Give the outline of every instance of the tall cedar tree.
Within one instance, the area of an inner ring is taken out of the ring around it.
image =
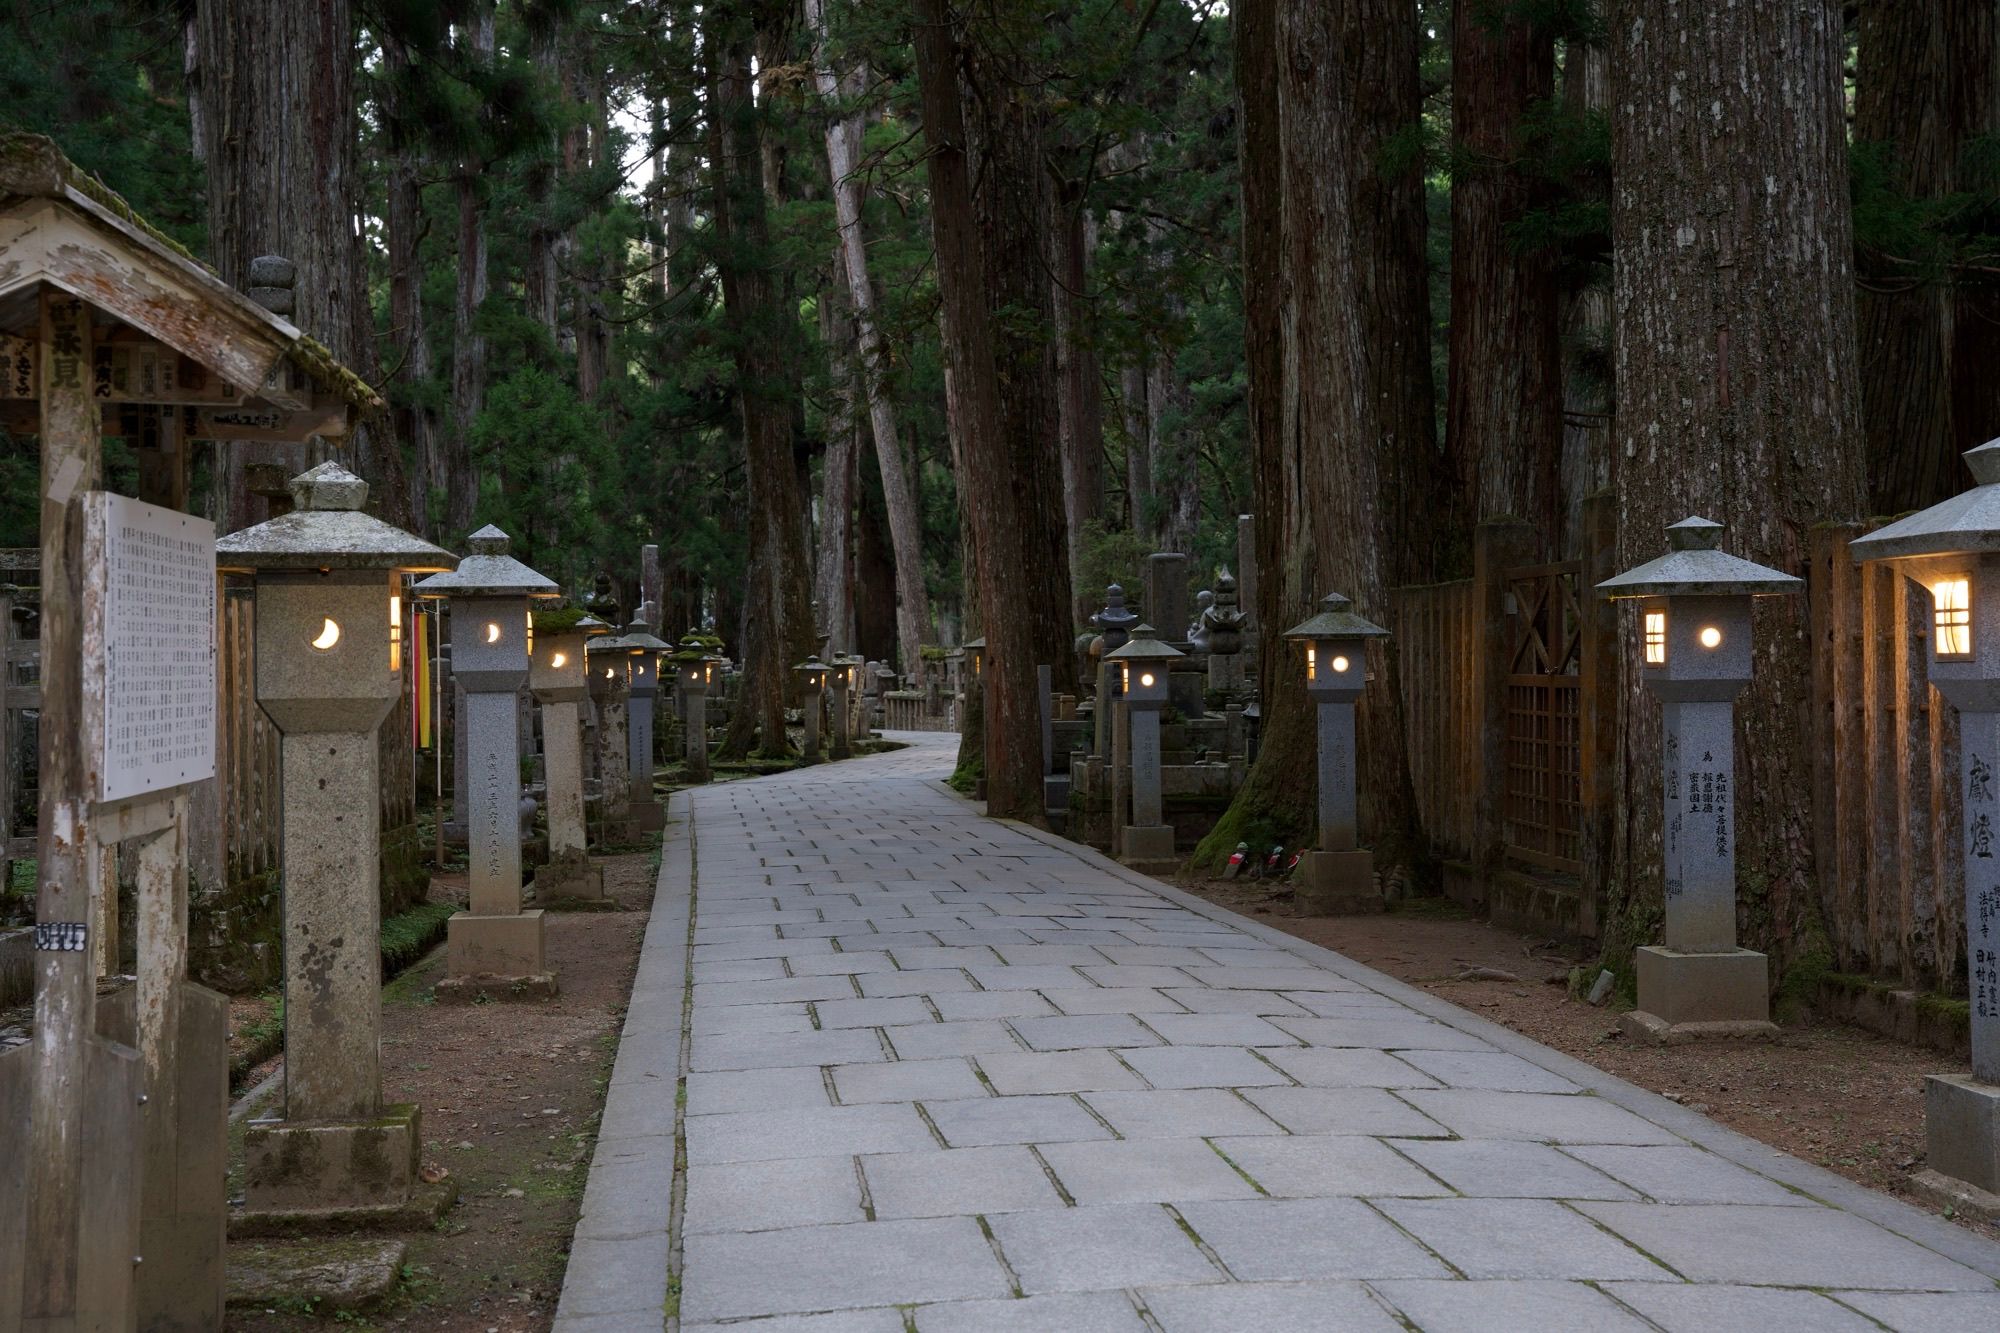
[[[1881,173],[1896,199],[1876,244],[1856,247],[1862,282],[1857,301],[1870,506],[1877,513],[1896,513],[1930,505],[1962,489],[1965,479],[1957,454],[2000,433],[2000,296],[1991,277],[1903,250],[1906,243],[1925,238],[1926,224],[1964,211],[1967,197],[1993,194],[1991,147],[1977,142],[2000,131],[2000,86],[1996,86],[1996,6],[1983,0],[1951,0],[1914,4],[1898,0],[1863,0],[1858,31],[1854,133],[1866,169]]]
[[[1424,204],[1419,160],[1394,149],[1416,135],[1420,113],[1417,10],[1399,0],[1255,0],[1234,7],[1242,125],[1243,228],[1251,431],[1257,481],[1260,625],[1266,740],[1249,778],[1201,854],[1207,859],[1263,826],[1286,838],[1310,835],[1315,784],[1315,729],[1295,651],[1280,636],[1331,590],[1349,595],[1361,613],[1385,620],[1387,588],[1428,575],[1441,466],[1435,447],[1424,255]],[[1359,722],[1365,792],[1372,798],[1362,817],[1386,868],[1415,860],[1418,848],[1392,660],[1378,654]]]
[[[787,751],[784,710],[789,668],[815,650],[803,490],[793,452],[795,382],[789,376],[797,328],[773,280],[763,166],[763,112],[753,96],[752,56],[783,24],[785,6],[758,0],[710,4],[703,15],[709,86],[713,227],[728,342],[736,371],[736,388],[748,467],[750,570],[746,596],[744,653],[750,674],[741,709],[723,746],[727,754],[746,750],[748,725],[755,724],[758,754],[782,757]]]
[[[957,14],[947,0],[916,0],[913,39],[929,162],[932,220],[954,429],[961,455],[957,481],[976,556],[978,599],[987,649],[984,682],[984,749],[989,809],[995,814],[1040,822],[1043,817],[1036,666],[1053,664],[1058,689],[1074,686],[1069,621],[1071,595],[1064,516],[1047,238],[1049,184],[1043,161],[1043,118],[1033,75],[1017,53],[1029,47],[1040,20],[1023,5],[1000,2],[973,19]]]
[[[1625,568],[1661,554],[1665,525],[1696,513],[1727,524],[1726,550],[1802,575],[1810,526],[1858,516],[1864,499],[1842,77],[1844,34],[1839,0],[1720,7],[1691,0],[1621,0],[1613,9],[1614,274],[1618,559]],[[1808,624],[1804,597],[1761,598],[1755,617],[1755,679],[1737,706],[1739,912],[1744,943],[1781,954],[1809,928],[1815,911],[1811,842],[1813,757],[1805,749],[1802,704],[1810,695]],[[1648,940],[1660,912],[1660,706],[1642,687],[1636,634],[1626,634],[1620,722],[1620,792],[1614,834],[1608,956]]]
[[[1475,520],[1512,515],[1532,523],[1550,559],[1560,554],[1562,408],[1559,303],[1554,257],[1549,247],[1524,244],[1513,229],[1539,201],[1535,177],[1522,166],[1525,117],[1554,92],[1554,39],[1524,13],[1522,0],[1458,0],[1453,10],[1450,313],[1446,440],[1462,502]]]

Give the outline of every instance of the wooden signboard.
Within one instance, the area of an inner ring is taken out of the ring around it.
[[[180,787],[215,775],[216,691],[215,616],[216,577],[214,524],[207,520],[103,491],[84,495],[87,591],[86,659],[94,636],[102,643],[102,682],[86,681],[85,735],[97,776],[96,800],[107,803]]]

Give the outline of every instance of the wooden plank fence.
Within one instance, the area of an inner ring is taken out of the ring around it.
[[[1837,970],[1892,978],[1919,989],[1963,990],[1963,874],[1958,855],[1961,803],[1958,782],[1958,716],[1928,682],[1926,648],[1931,604],[1925,591],[1892,570],[1859,567],[1848,557],[1848,543],[1871,529],[1857,524],[1815,528],[1810,545],[1809,622],[1814,639],[1811,712],[1816,755],[1813,843],[1821,898]]]
[[[1477,844],[1477,790],[1470,776],[1478,772],[1480,711],[1474,655],[1479,619],[1475,584],[1471,579],[1436,585],[1399,588],[1391,592],[1392,645],[1398,655],[1410,765],[1420,820],[1441,856],[1472,860]]]

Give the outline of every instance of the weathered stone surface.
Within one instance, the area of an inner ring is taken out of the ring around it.
[[[232,1308],[263,1309],[280,1303],[289,1309],[304,1301],[317,1312],[361,1311],[391,1294],[398,1283],[408,1255],[407,1241],[325,1237],[317,1240],[239,1244],[231,1249],[227,1271],[227,1303]]]

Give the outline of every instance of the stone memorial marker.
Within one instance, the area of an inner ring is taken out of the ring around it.
[[[1173,552],[1159,552],[1148,555],[1145,577],[1144,611],[1149,623],[1165,628],[1156,632],[1170,635],[1168,642],[1182,641],[1188,621],[1188,556]]]
[[[335,462],[326,462],[293,480],[291,512],[223,538],[213,551],[229,569],[256,574],[256,689],[259,706],[280,733],[286,1050],[283,1116],[249,1123],[244,1138],[246,1200],[251,1214],[290,1222],[333,1212],[348,1218],[399,1213],[412,1198],[422,1143],[419,1110],[414,1104],[383,1105],[381,1076],[380,853],[380,727],[402,694],[402,668],[391,625],[400,623],[402,575],[452,570],[456,556],[362,512],[369,486]]]
[[[1359,847],[1356,778],[1356,704],[1366,684],[1366,641],[1387,637],[1387,631],[1353,612],[1350,599],[1334,592],[1322,600],[1320,614],[1286,631],[1285,640],[1302,644],[1307,693],[1317,706],[1318,848],[1302,857],[1298,898],[1301,909],[1318,914],[1352,914],[1383,910],[1384,900],[1375,882],[1372,853]]]
[[[1804,581],[1719,551],[1722,525],[1692,516],[1668,527],[1669,554],[1597,585],[1610,598],[1639,600],[1641,678],[1663,704],[1663,798],[1662,848],[1665,904],[1664,944],[1637,949],[1638,1009],[1620,1019],[1627,1032],[1659,1041],[1705,1035],[1776,1034],[1769,1020],[1769,971],[1765,954],[1736,947],[1734,700],[1753,676],[1751,597],[1800,592]]]
[[[600,842],[606,846],[625,846],[637,842],[640,832],[631,812],[631,777],[629,767],[628,717],[629,684],[625,663],[630,651],[624,635],[594,637],[586,642],[589,693],[596,720],[596,761],[599,777],[600,815]]]
[[[665,812],[654,791],[655,755],[654,729],[661,663],[671,646],[651,632],[642,620],[633,620],[624,636],[629,702],[627,710],[628,771],[630,776],[630,810],[632,819],[641,833],[664,829]]]
[[[804,756],[807,763],[817,763],[821,757],[821,729],[822,691],[832,668],[821,662],[818,655],[814,654],[796,668],[802,683],[801,704]]]
[[[536,871],[534,882],[539,897],[546,900],[565,898],[602,899],[603,893],[602,868],[589,861],[583,780],[582,706],[589,696],[586,643],[592,638],[609,633],[610,627],[594,616],[568,613],[566,620],[553,617],[538,625],[529,676],[530,689],[541,706],[545,788],[547,795],[548,862]]]
[[[1168,671],[1184,654],[1158,641],[1150,625],[1139,625],[1126,645],[1106,655],[1106,660],[1119,674],[1119,691],[1129,730],[1131,786],[1131,823],[1122,829],[1120,858],[1127,864],[1147,870],[1169,870],[1176,862],[1174,831],[1164,818],[1161,764],[1160,712],[1168,697]]]
[[[530,600],[556,597],[557,585],[507,554],[511,539],[490,524],[470,536],[470,551],[454,572],[430,576],[415,586],[419,596],[447,598],[450,606],[452,655],[456,678],[466,693],[469,907],[448,921],[448,974],[436,987],[440,999],[545,998],[556,993],[556,979],[546,966],[542,911],[522,909],[522,860],[518,693],[529,678]]]
[[[1232,698],[1241,694],[1244,687],[1244,631],[1246,618],[1239,608],[1237,581],[1225,569],[1218,577],[1214,605],[1203,613],[1205,645],[1208,657],[1208,688]]]
[[[706,714],[706,702],[710,677],[715,665],[706,652],[699,636],[691,630],[683,639],[673,659],[676,664],[678,684],[684,704],[684,766],[687,776],[694,782],[705,782],[710,778]]]
[[[1964,870],[1966,954],[1969,975],[1971,1074],[1940,1074],[1925,1077],[1927,1165],[1911,1178],[1932,1200],[2000,1221],[2000,859],[1993,834],[2000,817],[2000,439],[1963,455],[1977,483],[1971,490],[1857,539],[1848,548],[1856,561],[1888,561],[1927,588],[1932,608],[1928,653],[1930,680],[1960,714],[1959,772],[1963,809],[1960,852]]]

